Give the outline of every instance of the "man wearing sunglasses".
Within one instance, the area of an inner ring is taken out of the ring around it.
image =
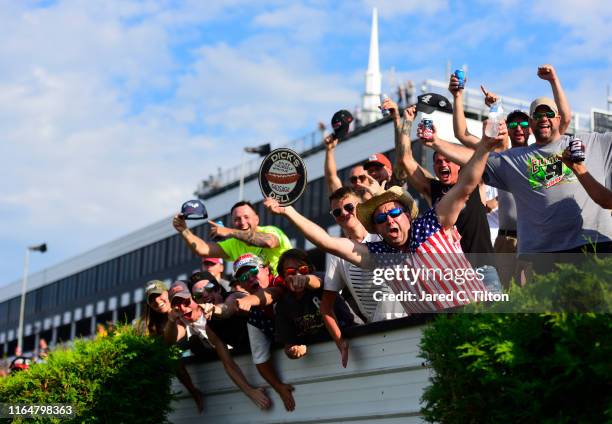
[[[517,210],[518,255],[530,262],[537,273],[546,273],[554,268],[553,262],[564,262],[568,257],[563,258],[558,254],[597,250],[598,254],[612,252],[612,216],[591,199],[570,169],[562,163],[561,157],[571,140],[569,136],[561,135],[560,130],[562,120],[556,102],[546,97],[539,97],[531,103],[529,121],[536,143],[525,147],[492,154],[488,161],[484,179],[487,184],[512,193],[516,202]],[[612,188],[612,132],[603,134],[592,133],[581,136],[585,149],[585,165],[590,171],[593,177],[608,189]],[[431,146],[461,164],[470,158],[472,151],[456,144],[436,140]]]
[[[413,158],[410,137],[413,122],[416,114],[416,107],[407,108],[401,120],[398,105],[388,98],[384,103],[384,107],[389,110],[394,122],[396,152],[402,159],[400,163],[406,173],[409,183],[434,207],[458,181],[460,168],[443,155],[435,152],[433,156],[433,167],[436,179]],[[501,292],[501,285],[496,268],[488,221],[479,188],[478,186],[470,195],[456,222],[457,228],[461,237],[461,248],[467,255],[472,265],[479,268],[485,274],[485,283],[491,292]],[[434,126],[433,137],[437,136]],[[419,128],[417,136],[421,135]]]
[[[229,352],[228,346],[220,339],[208,324],[211,310],[203,305],[198,305],[191,295],[186,283],[181,281],[175,281],[168,290],[168,296],[172,309],[168,316],[168,321],[164,330],[164,337],[167,342],[173,344],[187,335],[187,339],[192,335],[199,337],[205,343],[215,350],[224,367],[225,371],[234,383],[261,409],[267,409],[272,405],[263,388],[257,388],[250,385],[239,367],[235,362]]]
[[[481,179],[489,153],[502,143],[506,134],[505,124],[500,124],[500,136],[495,138],[483,137],[474,155],[461,173],[457,182],[434,208],[419,219],[417,205],[410,195],[396,185],[358,206],[357,217],[367,230],[380,235],[384,241],[361,244],[349,239],[330,236],[327,232],[298,213],[291,207],[280,207],[275,199],[265,198],[264,205],[272,213],[286,216],[314,245],[325,251],[343,258],[362,268],[391,273],[387,282],[396,293],[410,291],[417,299],[408,298],[399,301],[407,312],[428,312],[455,307],[476,300],[477,292],[487,292],[481,279],[476,277],[469,263],[462,255],[458,234],[454,228],[458,215]],[[458,286],[453,278],[450,282],[438,281],[438,277],[411,279],[393,272],[396,266],[405,266],[407,270],[428,267],[435,269],[450,269],[463,272],[472,271],[460,284],[465,284],[464,296],[458,295]],[[447,300],[431,301],[423,297],[426,292],[449,295]]]

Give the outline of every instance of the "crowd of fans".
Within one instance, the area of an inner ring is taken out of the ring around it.
[[[212,224],[208,242],[191,233],[180,213],[173,218],[173,225],[193,252],[202,258],[202,271],[195,272],[189,281],[176,281],[168,288],[158,281],[149,282],[146,292],[149,307],[145,320],[151,334],[162,335],[169,344],[187,338],[193,352],[215,351],[232,381],[261,409],[269,408],[272,400],[263,389],[252,387],[230,355],[247,347],[260,374],[280,396],[288,412],[296,408],[292,386],[278,377],[269,352],[276,343],[291,360],[308,355],[310,343],[331,337],[339,349],[341,366],[346,367],[349,357],[349,345],[343,334],[346,327],[454,308],[479,300],[474,292],[502,293],[508,290],[511,280],[524,285],[533,273],[550,271],[561,253],[612,252],[612,176],[612,133],[584,135],[585,161],[573,162],[569,151],[573,139],[565,134],[572,114],[555,69],[550,65],[539,66],[537,76],[550,83],[554,100],[543,96],[533,101],[529,111],[514,110],[498,125],[496,137],[487,137],[484,122],[482,137],[468,133],[462,102],[463,87],[455,76],[450,77],[449,90],[454,100],[453,129],[459,144],[439,139],[435,128],[418,127],[417,140],[433,150],[433,175],[413,157],[410,136],[417,111],[414,105],[401,110],[395,102],[386,98],[380,108],[388,110],[395,126],[395,165],[383,153],[373,153],[351,169],[345,183],[337,175],[335,152],[339,139],[333,133],[325,137],[325,179],[329,194],[329,210],[344,235],[336,238],[291,206],[283,207],[270,197],[263,201],[268,211],[288,219],[313,245],[330,255],[325,270],[316,270],[305,251],[293,248],[281,228],[261,225],[255,208],[248,202],[239,202],[231,208],[232,228]],[[478,271],[461,281],[421,275],[410,280],[399,271],[401,267],[450,269],[469,268]],[[201,409],[201,393],[193,385],[185,371],[178,375]],[[406,189],[412,188],[426,200],[430,209],[421,211]],[[234,262],[230,281],[222,280],[223,261]],[[498,97],[481,86],[487,106],[496,103]],[[468,289],[468,296],[454,296],[461,287]],[[398,296],[406,291],[416,295],[409,300]],[[492,240],[489,223],[496,224],[496,235]],[[548,261],[535,257],[545,252]],[[381,283],[374,276],[386,275]],[[536,143],[527,144],[531,135]]]
[[[553,98],[541,97],[533,100],[529,111],[514,110],[499,124],[494,138],[483,133],[481,137],[468,132],[462,104],[462,88],[454,75],[449,80],[449,90],[454,100],[453,129],[459,144],[440,139],[434,125],[429,134],[423,126],[417,132],[418,142],[433,150],[433,175],[413,157],[410,136],[417,112],[415,105],[402,110],[389,98],[380,107],[388,110],[394,125],[395,164],[383,154],[374,152],[350,170],[347,182],[339,180],[334,153],[339,140],[332,134],[325,138],[325,179],[329,194],[329,211],[342,231],[342,237],[334,237],[291,206],[284,207],[270,197],[263,201],[268,211],[289,220],[313,245],[330,255],[324,270],[316,270],[305,251],[294,248],[285,233],[275,226],[262,225],[253,205],[242,200],[231,207],[231,228],[212,223],[208,241],[192,233],[180,213],[171,222],[191,250],[202,259],[202,268],[187,281],[175,281],[168,287],[161,281],[149,281],[145,287],[146,305],[142,322],[148,333],[188,347],[196,355],[216,355],[233,382],[262,410],[272,405],[268,392],[249,383],[231,353],[249,351],[257,370],[279,396],[288,412],[296,409],[292,386],[279,378],[271,358],[271,348],[280,345],[287,357],[296,360],[308,354],[311,343],[331,338],[338,346],[341,366],[347,367],[350,347],[344,333],[351,326],[404,317],[411,314],[450,310],[481,299],[475,293],[505,293],[512,281],[527,285],[533,272],[548,272],[563,253],[612,252],[612,133],[583,135],[585,161],[572,162],[569,150],[572,137],[563,134],[570,124],[571,111],[555,69],[549,65],[538,67],[537,76],[550,82]],[[470,269],[476,272],[462,274],[462,281],[422,274],[408,278],[405,271],[423,268],[454,271]],[[202,395],[183,366],[177,375],[202,412]],[[408,188],[422,195],[430,207],[420,211]],[[487,106],[497,102],[497,95],[482,88]],[[492,241],[489,223],[494,214],[498,233]],[[464,287],[467,296],[455,296]],[[231,278],[224,279],[224,271],[231,271]],[[547,261],[535,256],[545,253]],[[532,135],[536,143],[527,144]]]

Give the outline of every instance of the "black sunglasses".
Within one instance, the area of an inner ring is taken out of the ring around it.
[[[547,111],[545,112],[534,112],[533,115],[533,119],[538,120],[543,118],[546,117],[551,119],[555,117],[556,115],[554,111]]]
[[[351,203],[347,203],[342,208],[337,208],[330,211],[330,214],[336,218],[339,218],[342,214],[342,209],[343,209],[348,213],[352,213],[355,209],[355,205]]]
[[[359,182],[363,183],[366,182],[367,178],[367,176],[363,174],[362,175],[356,176],[351,176],[349,179],[350,183],[355,184],[359,181]]]
[[[374,216],[372,221],[376,224],[381,224],[386,222],[388,216],[392,218],[395,218],[401,215],[404,211],[404,209],[400,207],[399,207],[392,209],[387,212],[380,213]]]
[[[507,127],[510,129],[515,129],[520,125],[523,129],[528,127],[529,125],[530,124],[526,121],[523,121],[519,122],[512,122],[508,123]]]

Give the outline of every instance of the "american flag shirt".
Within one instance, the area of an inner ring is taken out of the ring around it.
[[[476,300],[475,292],[485,292],[485,287],[482,281],[478,279],[472,267],[461,248],[459,234],[455,227],[446,233],[439,222],[435,209],[430,209],[427,213],[413,221],[410,228],[407,250],[399,250],[382,241],[366,243],[369,251],[374,257],[374,267],[406,270],[410,274],[396,272],[391,280],[385,280],[395,294],[413,293],[412,299],[399,301],[407,313],[419,313],[434,312],[464,305]],[[440,294],[444,294],[445,299],[439,300]],[[431,295],[439,299],[430,299]]]

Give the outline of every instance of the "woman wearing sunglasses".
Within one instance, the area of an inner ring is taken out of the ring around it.
[[[292,249],[283,253],[278,264],[278,273],[284,279],[287,289],[276,305],[276,340],[283,345],[286,355],[293,360],[303,357],[307,352],[307,345],[311,343],[329,338],[320,309],[323,292],[320,278],[314,274],[314,266],[304,251],[297,249]],[[334,314],[340,327],[345,328],[354,324],[354,318],[348,307],[339,295],[335,300],[334,309]]]
[[[145,284],[145,302],[143,314],[140,321],[144,327],[145,334],[152,336],[163,336],[164,328],[168,320],[168,315],[172,309],[168,297],[167,286],[161,280],[152,280]],[[193,383],[191,378],[183,362],[179,360],[179,366],[177,372],[177,377],[191,395],[200,414],[203,410],[203,394]]]

